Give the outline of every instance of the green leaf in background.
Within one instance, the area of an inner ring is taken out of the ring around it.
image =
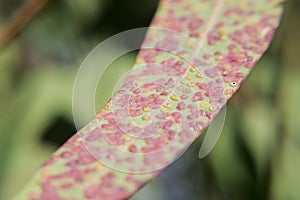
[[[226,121],[222,134],[221,138],[213,150],[211,154],[208,158],[219,182],[221,188],[227,196],[236,199],[256,199],[255,193],[253,190],[254,177],[249,173],[247,166],[242,159],[243,155],[237,145],[236,139],[237,137],[236,132],[236,128],[235,124],[237,123],[239,116],[238,112],[230,105],[227,110]]]
[[[48,144],[41,143],[42,134],[47,128],[55,117],[62,116],[67,118],[72,122],[71,106],[71,98],[72,84],[74,76],[69,70],[57,70],[54,68],[48,67],[30,75],[23,80],[17,96],[15,96],[9,108],[10,112],[6,117],[8,123],[1,125],[1,136],[6,138],[0,141],[4,143],[1,146],[1,153],[6,154],[0,158],[7,157],[3,163],[4,167],[4,172],[1,179],[4,182],[1,194],[4,198],[13,194],[16,188],[20,188],[36,168],[45,161],[45,157],[49,155],[55,149]],[[17,172],[16,166],[22,166]],[[32,155],[35,160],[30,160]]]
[[[271,198],[275,200],[286,199],[299,199],[299,194],[300,176],[298,172],[300,168],[300,162],[299,158],[300,152],[300,134],[299,136],[300,125],[299,121],[300,117],[299,107],[300,97],[300,80],[299,76],[300,72],[300,60],[298,48],[300,44],[299,38],[300,30],[298,25],[300,16],[297,7],[299,7],[299,1],[292,1],[287,7],[287,11],[283,19],[284,20],[290,22],[285,24],[284,35],[286,41],[282,47],[282,60],[281,58],[282,67],[280,70],[280,79],[278,85],[277,99],[280,111],[281,128],[277,150],[273,157],[273,165],[272,169],[274,177],[273,178],[271,192]]]

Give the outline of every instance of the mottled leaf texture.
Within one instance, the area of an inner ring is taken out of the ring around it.
[[[70,139],[44,164],[31,181],[17,197],[17,199],[44,200],[74,199],[101,199],[106,200],[127,199],[182,154],[210,123],[239,87],[241,83],[267,48],[278,25],[282,9],[280,0],[162,0],[150,26],[158,28],[149,29],[143,44],[144,49],[140,50],[134,69],[128,76],[124,84],[107,105],[91,122]],[[155,48],[146,48],[150,46]]]

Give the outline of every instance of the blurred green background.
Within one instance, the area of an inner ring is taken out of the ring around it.
[[[217,144],[211,153],[203,159],[198,159],[198,153],[203,136],[198,139],[186,153],[159,176],[135,195],[132,200],[161,200],[170,199],[174,200],[229,199],[256,199],[295,200],[300,199],[300,75],[300,1],[290,0],[284,3],[285,10],[280,27],[270,47],[228,106],[225,127]],[[26,182],[43,162],[68,138],[76,132],[72,117],[72,89],[76,72],[87,53],[100,42],[112,35],[128,29],[148,26],[156,9],[158,0],[129,0],[125,1],[115,0],[53,0],[46,7],[22,32],[20,36],[0,53],[0,199],[6,200],[11,198]],[[122,56],[109,67],[100,81],[96,98],[98,111],[105,105],[117,80],[132,67],[136,52]],[[0,25],[4,23],[21,4],[22,0],[0,0]]]

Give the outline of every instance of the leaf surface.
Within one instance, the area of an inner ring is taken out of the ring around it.
[[[105,108],[87,125],[58,149],[48,161],[42,166],[33,179],[20,194],[16,199],[126,199],[133,195],[136,191],[153,178],[182,154],[210,123],[239,87],[257,61],[267,48],[279,23],[281,10],[280,0],[255,0],[249,1],[227,0],[162,0],[147,34],[132,71],[121,88],[109,102]]]

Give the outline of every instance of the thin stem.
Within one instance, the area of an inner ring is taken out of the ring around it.
[[[17,9],[13,15],[7,22],[0,30],[0,51],[2,50],[21,33],[21,32],[37,15],[51,0],[27,0]]]

